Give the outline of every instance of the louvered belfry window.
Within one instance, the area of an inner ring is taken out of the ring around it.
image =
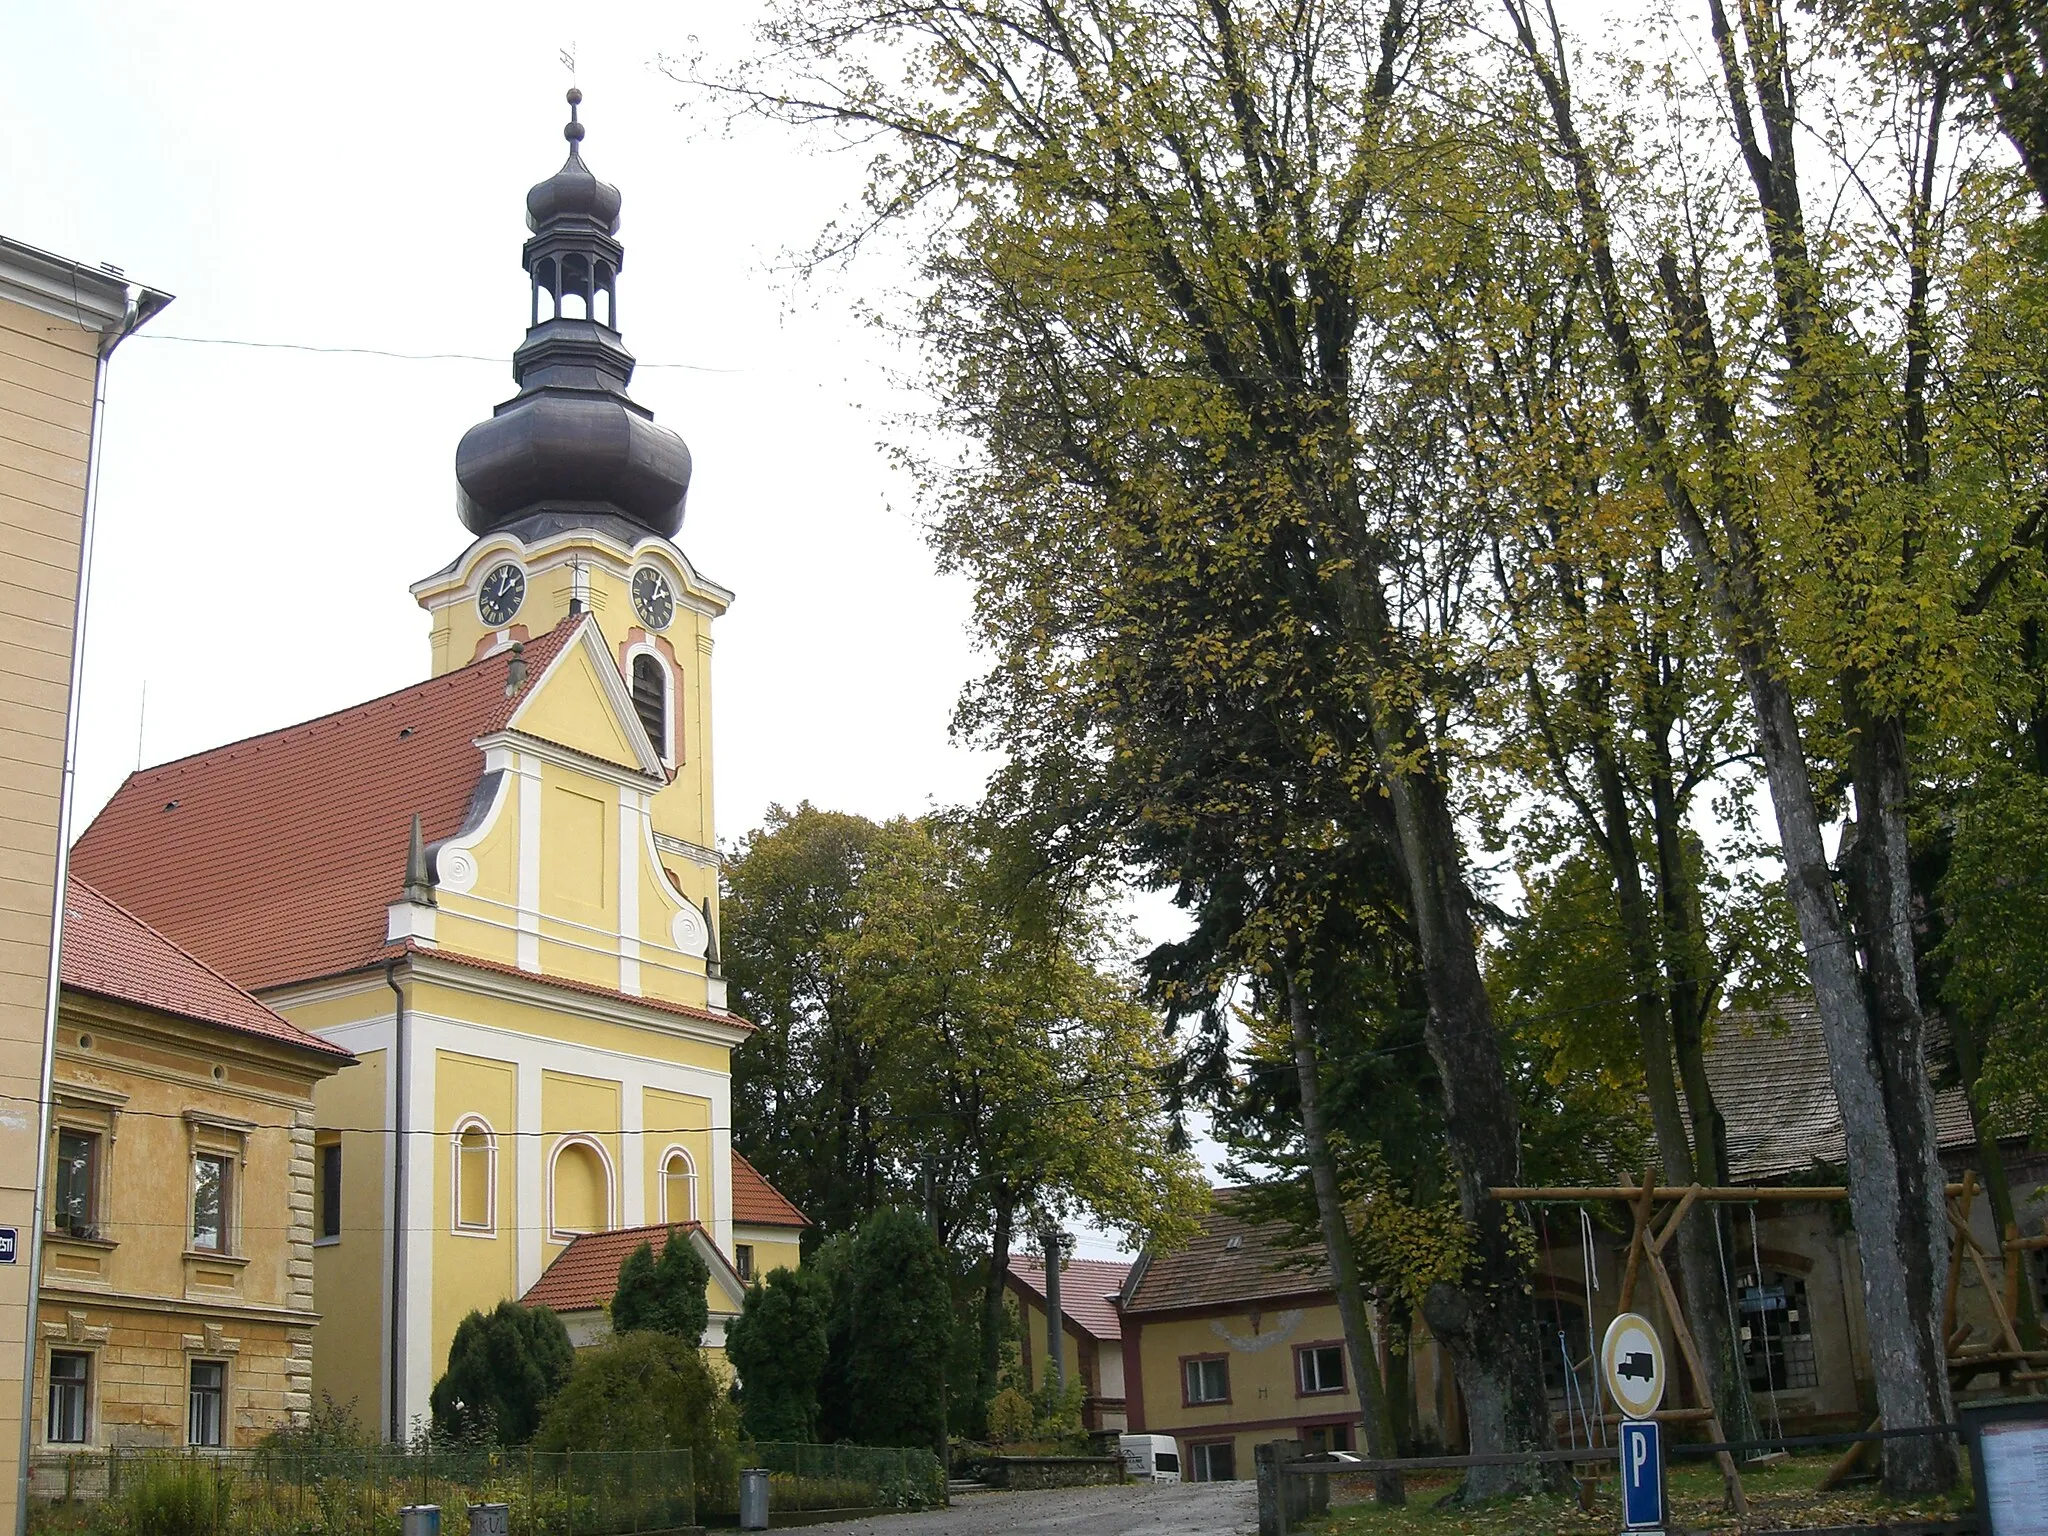
[[[634,658],[632,668],[632,692],[635,709],[658,755],[667,757],[666,728],[667,687],[664,669],[656,657],[643,653]]]

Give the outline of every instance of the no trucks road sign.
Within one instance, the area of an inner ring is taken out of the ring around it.
[[[1665,1388],[1666,1365],[1663,1348],[1654,1328],[1645,1318],[1631,1312],[1617,1315],[1604,1335],[1601,1351],[1602,1374],[1608,1389],[1625,1418],[1648,1419],[1661,1403]]]

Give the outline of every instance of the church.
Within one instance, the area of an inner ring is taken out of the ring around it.
[[[678,543],[691,476],[689,448],[627,393],[635,364],[618,328],[621,193],[588,170],[572,89],[566,163],[526,196],[531,324],[512,361],[519,391],[463,437],[456,452],[459,517],[473,539],[451,563],[410,587],[432,622],[428,680],[337,712],[133,774],[76,844],[73,871],[304,1031],[355,1058],[315,1089],[313,1296],[312,1384],[394,1440],[424,1419],[455,1328],[466,1314],[533,1293],[554,1261],[596,1234],[679,1227],[708,1260],[714,1349],[753,1272],[796,1263],[802,1216],[731,1149],[730,1057],[752,1030],[729,1011],[719,960],[719,857],[715,850],[710,693],[713,626],[734,595],[694,567]]]

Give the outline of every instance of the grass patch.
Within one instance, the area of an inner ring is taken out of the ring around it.
[[[1780,1531],[1814,1526],[1943,1519],[1968,1511],[1971,1501],[1966,1478],[1950,1496],[1894,1502],[1869,1485],[1821,1494],[1814,1491],[1834,1456],[1793,1457],[1744,1469],[1743,1482],[1750,1508],[1745,1517],[1723,1511],[1721,1477],[1713,1462],[1675,1461],[1669,1471],[1667,1522],[1687,1531],[1733,1533]],[[1369,1503],[1371,1489],[1362,1479],[1333,1482],[1331,1516],[1311,1527],[1320,1536],[1612,1536],[1622,1523],[1616,1473],[1609,1465],[1587,1511],[1571,1496],[1536,1496],[1498,1500],[1477,1508],[1436,1508],[1458,1482],[1453,1472],[1411,1476],[1406,1507],[1388,1509]]]

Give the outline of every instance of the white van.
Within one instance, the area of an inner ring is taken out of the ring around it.
[[[1127,1475],[1132,1481],[1178,1483],[1182,1480],[1176,1440],[1172,1436],[1151,1434],[1120,1434],[1119,1449],[1125,1464]]]

